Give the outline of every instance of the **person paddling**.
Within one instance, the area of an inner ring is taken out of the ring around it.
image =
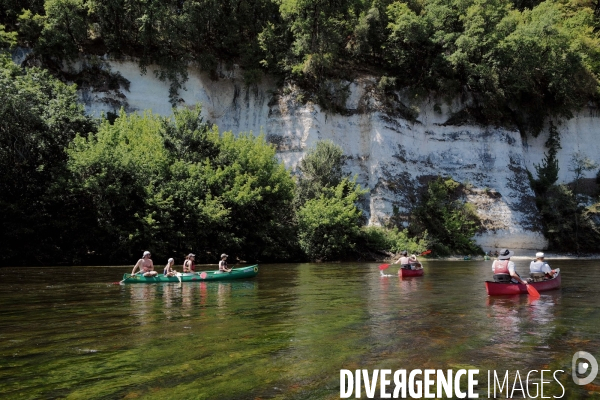
[[[141,274],[142,273],[144,277],[153,277],[158,275],[157,271],[154,271],[153,261],[151,259],[151,253],[148,251],[144,251],[142,258],[138,260],[133,269],[131,275],[135,274],[138,267]]]
[[[510,261],[511,256],[514,255],[514,252],[507,249],[502,249],[498,255],[498,259],[493,261],[492,269],[494,273],[494,280],[497,282],[510,282],[517,283],[528,284],[528,282],[522,279],[515,270],[515,266],[514,262]]]
[[[224,273],[231,272],[231,268],[228,268],[227,260],[228,256],[227,254],[223,253],[221,256],[221,260],[219,263],[219,271],[215,272],[218,274]]]
[[[410,262],[411,262],[407,252],[406,250],[405,250],[401,252],[401,257],[393,264],[397,264],[399,263],[402,269],[411,269]]]

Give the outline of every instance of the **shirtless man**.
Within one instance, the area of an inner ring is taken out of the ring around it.
[[[144,277],[153,277],[158,275],[157,271],[154,271],[154,267],[151,258],[151,254],[149,251],[145,251],[142,258],[138,260],[133,269],[131,275],[134,275],[137,268],[142,273]]]

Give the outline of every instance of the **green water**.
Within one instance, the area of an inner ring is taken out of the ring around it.
[[[417,278],[380,277],[376,263],[262,265],[258,276],[250,280],[206,283],[114,285],[132,267],[40,268],[0,268],[0,398],[37,399],[171,399],[332,399],[340,397],[340,369],[479,369],[479,398],[487,398],[487,371],[565,370],[559,375],[566,391],[564,398],[600,397],[600,376],[589,386],[576,386],[571,379],[571,358],[576,351],[587,351],[600,360],[600,296],[596,293],[600,278],[600,261],[550,261],[553,267],[560,267],[564,276],[562,289],[543,293],[538,301],[530,301],[527,295],[496,298],[487,297],[483,282],[491,276],[491,261],[424,261],[425,276]],[[524,272],[527,262],[516,261],[518,271]],[[397,268],[391,267],[386,272],[396,274]]]

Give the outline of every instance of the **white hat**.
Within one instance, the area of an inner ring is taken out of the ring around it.
[[[228,255],[224,253],[222,255],[221,253],[221,258],[228,257]]]
[[[174,260],[173,258],[169,258],[168,261],[169,264],[175,261]]]
[[[537,252],[536,254],[536,258],[544,258],[544,253],[542,252]]]
[[[144,251],[143,256],[143,257],[151,255],[152,254],[148,251]]]
[[[501,251],[499,253],[498,259],[501,260],[505,260],[511,258],[512,255],[514,255],[514,252],[507,249],[501,249]]]

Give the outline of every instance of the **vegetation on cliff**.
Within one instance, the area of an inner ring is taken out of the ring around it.
[[[143,72],[152,64],[159,66],[158,76],[171,82],[171,100],[177,104],[177,94],[187,80],[187,68],[191,63],[216,75],[218,63],[237,64],[242,67],[248,84],[256,83],[265,71],[295,80],[307,89],[308,96],[333,109],[343,107],[344,80],[366,71],[382,78],[381,88],[409,90],[411,100],[429,96],[450,99],[463,97],[468,105],[458,117],[490,123],[508,123],[537,133],[548,115],[567,117],[590,101],[598,98],[600,2],[592,0],[410,0],[403,2],[388,0],[282,0],[228,1],[224,2],[157,0],[150,2],[135,0],[0,0],[0,22],[10,34],[18,33],[18,43],[35,49],[28,63],[55,67],[76,59],[81,53],[138,57]]]
[[[213,261],[225,250],[232,255],[251,260],[329,260],[355,258],[369,251],[425,250],[430,242],[426,232],[419,232],[416,237],[398,229],[368,228],[359,204],[364,191],[353,178],[342,173],[344,157],[340,148],[330,142],[318,142],[300,164],[300,177],[295,178],[275,156],[275,149],[260,136],[244,133],[235,136],[230,132],[221,132],[201,118],[201,108],[175,110],[173,117],[121,113],[113,119],[92,120],[77,103],[75,85],[67,86],[42,69],[19,69],[5,53],[0,58],[0,92],[4,100],[0,106],[0,206],[1,216],[0,264],[99,263],[127,263],[149,248],[158,259],[194,251],[200,261]]]
[[[597,245],[600,241],[600,202],[598,202],[599,188],[598,183],[590,179],[586,180],[582,179],[583,172],[597,169],[599,165],[580,152],[572,155],[569,167],[574,179],[571,184],[556,184],[560,167],[556,156],[558,151],[561,147],[559,134],[556,126],[551,123],[549,136],[546,142],[547,152],[540,164],[535,166],[537,178],[529,174],[531,185],[536,195],[536,204],[541,214],[544,234],[549,241],[551,248],[558,251],[571,252],[597,252]]]

